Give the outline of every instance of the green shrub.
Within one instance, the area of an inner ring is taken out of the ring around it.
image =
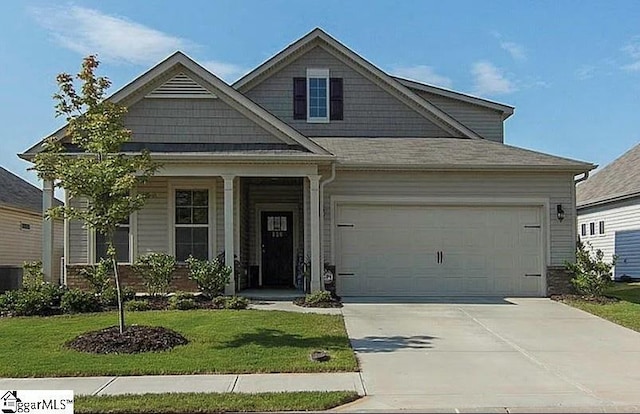
[[[328,291],[318,291],[313,293],[305,295],[305,303],[308,304],[315,304],[322,303],[331,302],[334,300],[333,299],[330,292]]]
[[[195,301],[195,295],[192,293],[180,291],[176,291],[173,296],[173,298],[182,299],[194,299]]]
[[[88,266],[80,270],[80,274],[87,282],[94,293],[98,296],[102,296],[107,290],[112,289],[115,293],[115,287],[113,287],[111,282],[112,278],[112,262],[106,259],[101,258],[98,264]]]
[[[61,299],[60,309],[65,313],[82,313],[97,312],[101,310],[100,302],[96,296],[92,293],[86,292],[79,289],[72,289],[66,292],[65,292]]]
[[[213,307],[216,309],[230,309],[235,310],[246,309],[250,302],[247,298],[239,296],[216,296],[212,301]]]
[[[615,256],[612,262],[608,263],[604,261],[604,253],[600,250],[593,251],[593,248],[589,245],[585,246],[582,242],[578,242],[575,263],[566,263],[566,267],[572,278],[571,282],[580,294],[595,297],[602,296],[606,288],[612,284],[611,275],[611,270],[615,264]]]
[[[37,289],[24,290],[26,289],[9,292],[4,295],[3,304],[4,312],[16,316],[47,316],[60,313],[60,308],[61,298],[66,290],[62,287],[46,284]]]
[[[117,292],[115,286],[110,286],[103,291],[101,295],[97,296],[100,302],[103,306],[117,306]],[[136,292],[131,287],[126,286],[121,289],[123,303],[134,299]]]
[[[176,310],[187,310],[194,309],[198,308],[198,304],[194,298],[185,298],[177,296],[173,296],[169,298],[169,309]]]
[[[218,258],[211,260],[200,260],[190,256],[186,261],[189,268],[189,278],[196,282],[200,291],[210,298],[212,298],[223,293],[225,286],[229,283],[231,274],[231,268],[224,265],[224,263]]]
[[[244,297],[238,296],[227,297],[225,304],[225,309],[237,310],[246,309],[250,303],[248,299]]]
[[[223,296],[218,296],[212,299],[212,304],[215,309],[224,309],[226,305],[227,299],[227,297]]]
[[[129,301],[124,303],[124,307],[126,311],[147,311],[151,309],[149,302],[145,300],[131,300]]]
[[[31,291],[38,290],[43,286],[47,284],[44,279],[44,274],[42,264],[42,262],[38,261],[34,261],[30,262],[23,262],[23,272],[22,289]]]
[[[162,253],[150,253],[137,258],[133,266],[133,270],[142,278],[149,294],[154,296],[159,294],[164,296],[168,291],[176,265],[176,261],[174,257],[170,255]]]

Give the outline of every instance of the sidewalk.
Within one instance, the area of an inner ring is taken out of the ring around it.
[[[365,395],[364,387],[359,372],[349,372],[351,373],[273,374],[185,375],[104,377],[19,378],[0,378],[0,389],[9,390],[57,390],[74,390],[75,395],[105,395],[163,393],[183,393],[187,392],[218,393],[232,392],[237,393],[288,392],[303,391],[354,391],[361,395]]]

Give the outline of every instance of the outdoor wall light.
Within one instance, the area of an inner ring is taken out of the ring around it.
[[[565,216],[565,212],[561,204],[557,204],[557,217],[560,222],[561,222],[564,220]]]

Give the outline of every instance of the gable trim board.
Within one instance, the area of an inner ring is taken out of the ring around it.
[[[515,108],[511,106],[466,94],[451,90],[426,84],[421,82],[396,76],[391,77],[406,87],[420,90],[445,97],[463,101],[472,104],[501,112],[503,115],[503,121],[513,115]]]
[[[332,155],[297,131],[234,89],[190,58],[181,52],[176,52],[143,74],[108,98],[113,102],[128,106],[144,98],[148,89],[155,87],[154,83],[165,77],[184,72],[193,80],[236,110],[275,136],[288,143],[296,143],[313,153],[321,155]],[[20,155],[21,158],[28,160],[35,154],[43,150],[44,139]],[[66,125],[49,136],[59,140],[66,136]]]
[[[281,69],[294,57],[316,46],[320,47],[367,78],[411,108],[449,132],[460,134],[465,138],[482,139],[479,135],[432,104],[421,98],[390,76],[354,52],[319,28],[312,31],[280,52],[234,83],[233,88],[245,93],[261,81],[265,76]]]

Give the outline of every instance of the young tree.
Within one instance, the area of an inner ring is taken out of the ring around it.
[[[54,95],[56,116],[65,116],[67,122],[66,139],[61,142],[52,137],[46,140],[43,151],[34,158],[35,169],[41,179],[53,181],[56,187],[64,188],[70,197],[84,197],[89,201],[86,210],[65,205],[52,208],[46,213],[48,218],[63,218],[81,220],[86,226],[105,236],[108,257],[112,263],[117,293],[120,332],[124,332],[125,322],[116,251],[112,240],[118,224],[127,220],[131,213],[142,208],[148,194],[135,192],[138,184],[145,182],[159,167],[146,151],[134,155],[121,153],[122,145],[130,139],[132,133],[123,125],[126,108],[105,99],[105,93],[111,83],[106,77],[96,77],[95,72],[100,62],[92,54],[83,59],[81,70],[75,77],[81,83],[81,90],[77,90],[74,84],[74,77],[66,73],[59,74],[56,79],[60,90]]]

